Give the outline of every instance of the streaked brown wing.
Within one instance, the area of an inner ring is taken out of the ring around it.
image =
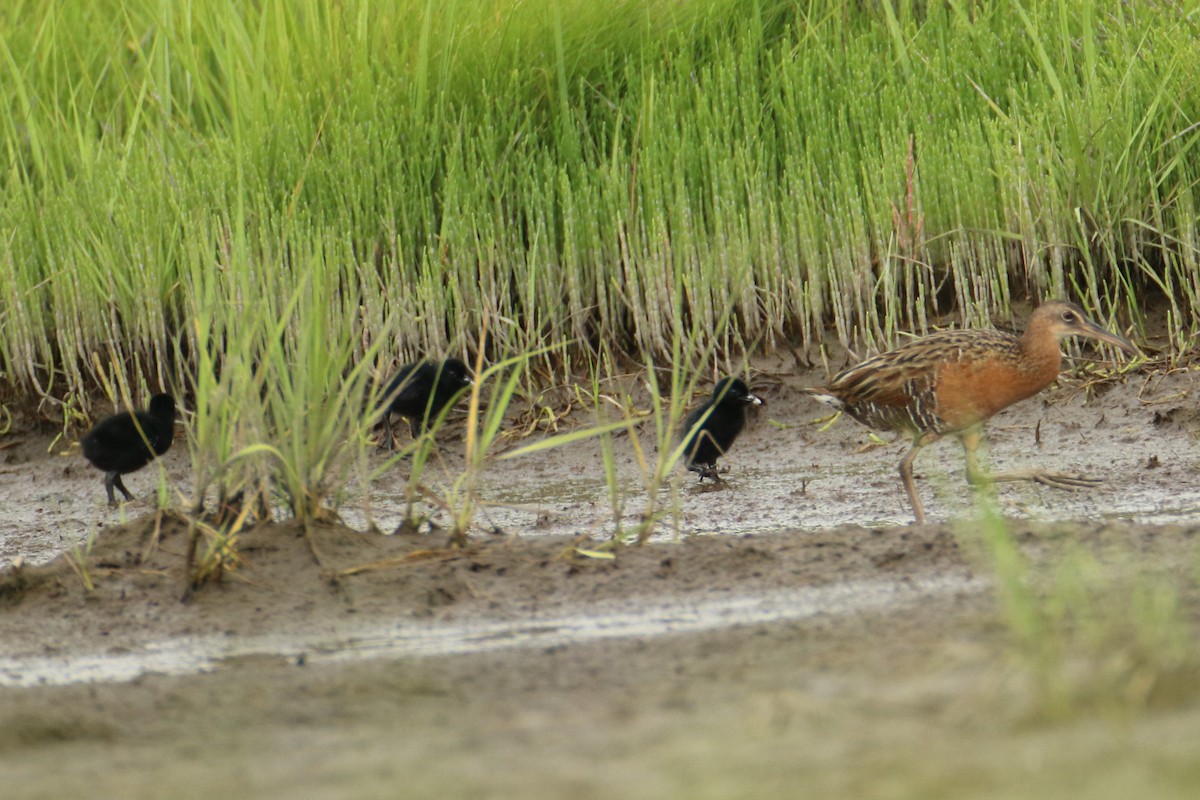
[[[936,393],[939,371],[947,366],[973,361],[977,355],[993,357],[998,352],[1011,351],[1019,345],[1017,339],[1009,334],[984,330],[955,330],[935,333],[869,359],[837,375],[825,388],[844,403],[847,411],[861,422],[875,428],[912,431],[941,430],[945,427],[938,414]]]

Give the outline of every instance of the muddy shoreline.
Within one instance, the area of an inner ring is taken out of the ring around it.
[[[314,531],[320,565],[300,528],[285,523],[246,532],[240,544],[242,564],[183,603],[182,521],[155,515],[144,500],[110,512],[97,473],[33,435],[2,453],[0,557],[23,564],[0,577],[0,774],[6,797],[311,797],[736,797],[794,796],[798,785],[819,797],[1065,797],[1194,797],[1200,782],[1200,710],[1195,692],[1150,693],[1139,714],[1087,709],[1048,721],[1027,664],[1016,658],[992,582],[971,537],[977,525],[954,442],[939,443],[916,463],[932,524],[911,526],[894,468],[904,444],[873,446],[862,428],[845,422],[820,432],[790,379],[767,384],[770,404],[729,456],[730,484],[702,491],[682,477],[664,495],[679,508],[649,545],[597,554],[614,521],[595,452],[584,447],[552,452],[488,476],[482,491],[489,505],[469,548],[449,552],[442,536],[365,534],[367,517]],[[1033,486],[1000,486],[1000,511],[1029,563],[1047,563],[1076,547],[1118,570],[1131,562],[1167,570],[1190,570],[1200,527],[1192,373],[1182,372],[1090,393],[1072,382],[996,418],[990,427],[992,463],[1080,470],[1108,478],[1100,489],[1068,494]],[[390,531],[400,511],[398,480],[383,478],[371,487],[371,521]],[[638,479],[629,454],[619,454],[629,520],[636,520]],[[91,536],[88,591],[65,553]],[[187,487],[186,453],[174,450],[165,461],[169,481]],[[142,497],[154,481],[141,473],[127,482]]]
[[[1000,513],[1020,520],[1123,519],[1151,524],[1188,522],[1200,507],[1200,472],[1195,444],[1200,434],[1200,411],[1192,400],[1200,371],[1177,370],[1166,374],[1134,375],[1122,382],[1091,382],[1064,376],[1053,388],[996,416],[987,426],[988,461],[996,471],[1031,466],[1090,475],[1104,481],[1098,488],[1070,493],[1028,483],[1003,484],[997,489]],[[911,523],[912,519],[895,467],[907,447],[906,438],[884,443],[848,417],[828,428],[827,409],[802,395],[800,389],[817,381],[818,374],[792,375],[783,361],[763,361],[755,388],[770,404],[752,414],[746,432],[722,463],[730,469],[724,486],[700,485],[680,468],[659,496],[660,537],[826,529],[849,525],[884,528]],[[36,431],[9,436],[0,456],[0,564],[19,557],[27,563],[45,562],[109,526],[148,513],[157,475],[149,468],[127,479],[139,499],[113,511],[105,505],[101,476],[80,457],[77,446]],[[593,439],[493,466],[482,475],[476,532],[496,530],[524,536],[582,535],[605,540],[618,525],[635,529],[645,508],[643,479],[630,445],[617,436],[615,460],[622,510],[615,517],[598,444]],[[915,463],[918,486],[932,523],[972,516],[976,500],[963,479],[962,449],[951,438],[925,449]],[[350,528],[392,531],[404,517],[406,464],[366,485],[356,481],[339,511]],[[452,423],[442,451],[422,478],[433,490],[452,484],[462,468],[460,432]],[[192,495],[188,454],[181,440],[162,460],[168,487],[179,501]],[[449,519],[433,505],[424,508],[444,528]],[[639,432],[644,452],[655,450],[649,430]],[[563,423],[582,427],[593,422],[583,414]],[[384,455],[374,454],[371,465],[383,464]]]
[[[25,570],[29,579],[16,588],[10,573],[0,593],[5,632],[0,685],[0,780],[20,797],[53,797],[85,790],[98,797],[333,797],[337,796],[548,797],[790,796],[797,782],[824,797],[939,796],[1116,798],[1135,781],[1157,797],[1189,797],[1200,771],[1200,706],[1194,696],[1123,719],[1086,711],[1065,720],[1044,720],[1027,669],[1015,661],[990,581],[960,544],[964,532],[949,524],[697,537],[621,550],[612,561],[579,554],[575,537],[495,538],[448,557],[426,558],[428,537],[377,537],[331,527],[317,532],[326,564],[318,569],[300,532],[278,527],[247,538],[245,570],[180,602],[179,531],[168,521],[151,559],[139,561],[153,518],[106,532],[95,545],[97,590],[88,593],[63,561]],[[1024,551],[1044,558],[1069,546],[1126,556],[1133,541],[1140,558],[1164,564],[1194,557],[1200,526],[1012,522]],[[128,675],[74,673],[59,684],[54,670],[76,670],[89,652],[102,664],[128,657],[148,668]],[[214,658],[178,671],[154,663],[165,643],[189,642]],[[458,636],[464,648],[380,651],[420,633]],[[622,617],[650,623],[606,636],[584,635]],[[46,668],[44,685],[13,685],[34,662]],[[382,561],[389,567],[343,575],[345,569]]]

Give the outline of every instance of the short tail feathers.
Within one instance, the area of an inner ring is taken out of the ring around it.
[[[829,390],[823,387],[813,387],[800,390],[818,401],[841,411],[845,410],[845,404],[841,399],[829,392]]]

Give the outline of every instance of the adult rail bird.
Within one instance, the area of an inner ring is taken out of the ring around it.
[[[958,437],[965,451],[967,480],[975,485],[989,477],[993,481],[1032,480],[1052,487],[1068,489],[1099,485],[1096,479],[1035,469],[1016,470],[987,476],[980,471],[976,457],[984,423],[1002,409],[1034,395],[1054,381],[1061,370],[1060,340],[1073,335],[1107,343],[1134,355],[1138,352],[1128,341],[1099,327],[1075,304],[1052,300],[1035,309],[1022,336],[986,329],[940,331],[912,341],[842,372],[826,385],[804,390],[807,394],[845,412],[870,428],[908,433],[912,438],[912,446],[899,463],[899,472],[917,522],[926,520],[913,478],[912,463],[920,449],[949,433]]]
[[[751,393],[748,387],[742,380],[730,377],[718,382],[709,400],[691,412],[684,422],[685,439],[684,452],[687,470],[699,473],[700,483],[707,477],[717,482],[722,481],[715,465],[718,458],[727,452],[745,426],[745,410],[748,405],[762,405],[764,401]]]
[[[402,366],[389,382],[382,395],[383,422],[388,450],[392,445],[393,437],[390,420],[391,414],[400,414],[410,421],[410,431],[414,439],[454,401],[462,390],[471,385],[472,379],[468,367],[461,360],[450,358],[441,363],[421,361]]]
[[[114,487],[120,490],[128,501],[134,497],[125,486],[121,476],[141,469],[157,456],[163,455],[172,445],[176,412],[175,399],[169,394],[163,393],[152,396],[147,411],[122,412],[101,420],[81,439],[83,456],[97,468],[105,472],[105,486],[110,506],[116,506]]]

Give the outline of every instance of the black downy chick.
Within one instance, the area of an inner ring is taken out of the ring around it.
[[[749,405],[762,405],[764,401],[751,393],[748,387],[742,380],[735,378],[725,378],[717,384],[710,399],[690,413],[684,423],[686,442],[684,453],[688,470],[698,473],[701,482],[707,477],[717,481],[722,480],[715,465],[718,458],[729,450],[745,425],[745,408]]]
[[[391,450],[393,439],[390,418],[392,414],[402,415],[410,420],[410,430],[414,439],[456,399],[461,391],[473,382],[467,365],[458,359],[450,358],[440,364],[429,361],[414,362],[403,366],[389,382],[383,394],[383,420],[387,450]]]
[[[157,456],[165,454],[172,444],[176,411],[175,400],[170,394],[162,393],[152,397],[147,411],[124,412],[107,417],[96,424],[81,440],[83,454],[92,465],[105,472],[105,486],[110,507],[117,505],[114,488],[120,489],[128,501],[134,498],[123,483],[121,476],[141,469]]]

